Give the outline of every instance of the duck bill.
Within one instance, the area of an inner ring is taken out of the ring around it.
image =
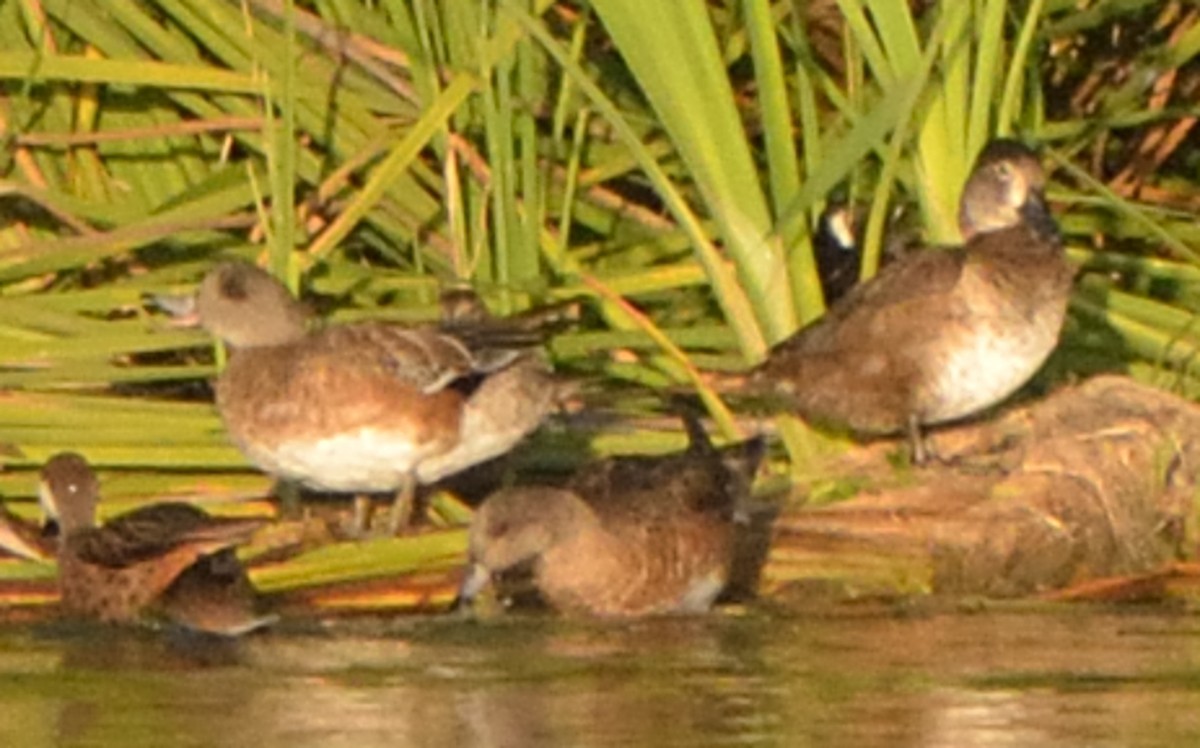
[[[43,479],[39,481],[37,488],[38,501],[43,513],[44,518],[43,527],[47,527],[51,524],[57,524],[58,518],[58,510],[56,501],[54,496],[47,481]]]
[[[474,599],[491,581],[491,571],[481,563],[472,563],[467,569],[455,600],[452,609],[457,610],[469,609]]]
[[[192,328],[200,327],[200,318],[197,309],[196,298],[194,294],[177,295],[167,294],[156,294],[150,297],[152,304],[167,313],[171,319],[168,323],[171,327]]]
[[[1058,229],[1047,203],[1044,194],[1039,191],[1029,195],[1019,211],[1026,224],[1034,229],[1039,233],[1046,236],[1058,236]]]

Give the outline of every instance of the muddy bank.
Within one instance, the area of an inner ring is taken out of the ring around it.
[[[925,468],[897,470],[887,462],[895,444],[868,444],[834,460],[827,470],[868,486],[846,501],[817,508],[790,503],[773,522],[770,550],[757,585],[759,595],[801,605],[820,600],[923,594],[1011,598],[1073,588],[1098,579],[1152,574],[1168,568],[1183,574],[1175,562],[1193,557],[1192,518],[1200,451],[1200,407],[1126,378],[1107,376],[1094,379],[988,421],[935,432],[932,443],[945,462]]]

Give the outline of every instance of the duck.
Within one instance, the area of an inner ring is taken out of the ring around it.
[[[931,454],[922,429],[968,418],[1007,399],[1037,372],[1058,343],[1075,274],[1044,196],[1045,175],[1034,152],[1019,141],[998,138],[985,146],[976,159],[961,197],[958,221],[965,243],[955,247],[906,252],[869,280],[854,287],[830,307],[825,315],[774,347],[765,360],[744,378],[745,390],[768,398],[808,421],[868,436],[906,433],[915,464],[926,463]]]
[[[187,568],[167,587],[153,607],[157,615],[186,631],[226,638],[236,638],[276,624],[280,617],[272,613],[263,613],[255,590],[240,559],[232,548],[226,548],[211,555],[203,557]]]
[[[505,453],[530,434],[559,403],[564,391],[545,363],[529,353],[526,333],[515,346],[499,322],[472,324],[476,311],[460,312],[445,325],[410,326],[380,321],[364,321],[309,329],[303,308],[272,275],[250,263],[224,260],[207,273],[187,310],[178,310],[224,342],[230,351],[228,363],[216,381],[215,403],[231,439],[249,461],[268,474],[321,491],[352,494],[391,493],[396,497],[387,529],[392,535],[411,525],[416,485],[430,484]]]
[[[60,452],[48,460],[40,471],[38,499],[47,520],[58,528],[57,573],[61,608],[68,617],[125,625],[159,617],[193,631],[235,636],[268,624],[273,618],[257,614],[253,590],[233,549],[249,540],[266,522],[261,519],[214,518],[192,504],[169,502],[151,504],[113,518],[103,525],[96,524],[96,509],[100,495],[98,479],[85,458],[74,452]]]
[[[31,561],[44,561],[54,558],[56,543],[53,537],[48,537],[37,524],[13,514],[6,506],[0,503],[0,551],[18,558]]]
[[[756,438],[717,450],[698,421],[688,416],[689,447],[682,453],[658,457],[622,457],[599,461],[584,467],[562,486],[538,485],[504,488],[489,496],[479,507],[468,530],[469,563],[459,591],[458,605],[465,608],[498,575],[517,568],[529,568],[539,596],[553,608],[566,614],[610,618],[633,618],[656,615],[701,613],[709,609],[728,581],[733,555],[736,522],[764,453],[764,441]]]

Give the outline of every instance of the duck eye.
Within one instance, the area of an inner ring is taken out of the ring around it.
[[[220,291],[222,296],[231,300],[243,300],[247,298],[248,294],[244,279],[239,273],[233,272],[223,274],[220,280]]]

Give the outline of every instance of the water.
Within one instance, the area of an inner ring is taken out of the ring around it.
[[[1162,612],[1105,613],[1072,610],[1054,614],[976,614],[785,618],[755,615],[613,624],[566,622],[546,617],[509,618],[483,623],[441,619],[352,622],[267,633],[226,647],[182,641],[148,632],[66,627],[0,628],[0,746],[244,746],[269,747],[731,745],[844,746],[1176,746],[1200,744],[1200,618]]]

